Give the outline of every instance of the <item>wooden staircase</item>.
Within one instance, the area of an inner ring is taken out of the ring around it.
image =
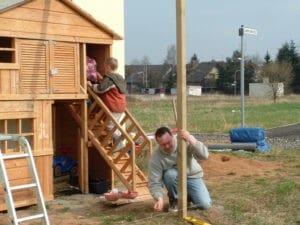
[[[89,146],[94,146],[102,157],[112,169],[126,188],[130,191],[137,191],[139,194],[138,198],[141,199],[149,198],[150,196],[148,189],[148,182],[147,178],[142,171],[136,164],[136,158],[146,151],[152,152],[152,144],[150,140],[127,109],[123,114],[123,116],[119,122],[114,118],[110,111],[98,96],[88,87],[88,92],[90,101],[88,109],[88,128],[87,130],[88,134]],[[70,103],[65,105],[78,124],[81,124],[80,105],[74,103]],[[113,135],[117,130],[120,135],[117,139],[113,140]],[[113,123],[113,128],[110,130],[106,129],[109,123]],[[121,147],[119,143],[124,143]]]

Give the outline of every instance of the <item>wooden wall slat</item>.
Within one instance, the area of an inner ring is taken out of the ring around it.
[[[11,112],[12,114],[18,112],[33,112],[33,101],[1,101],[0,113],[5,112]]]
[[[14,113],[10,112],[1,112],[0,115],[0,119],[11,119],[28,118],[32,118],[36,117],[36,114],[32,112],[12,112]]]
[[[112,37],[95,27],[85,27],[72,25],[56,24],[36,22],[30,21],[26,21],[16,20],[12,19],[0,18],[0,30],[7,31],[36,33],[43,34],[60,35],[71,36],[91,38],[102,38],[111,39]]]
[[[26,35],[26,38],[31,39],[36,39],[51,40],[62,41],[71,42],[82,43],[103,44],[112,44],[114,40],[105,38],[97,37],[82,37],[68,36],[56,34],[55,35],[51,34],[46,34],[36,33],[21,31],[7,31],[3,30],[2,32],[1,30],[1,35],[4,36],[20,38],[24,38]],[[0,62],[0,66],[3,68],[12,69],[18,69],[18,65],[13,64],[1,63]]]
[[[46,22],[54,24],[61,24],[78,26],[87,27],[95,27],[95,25],[88,21],[84,19],[79,15],[74,13],[74,14],[63,12],[48,11],[37,9],[20,7],[18,9],[5,12],[0,16],[3,18],[20,20],[21,19],[24,21]]]
[[[11,74],[9,70],[0,70],[0,93],[2,94],[11,93]]]

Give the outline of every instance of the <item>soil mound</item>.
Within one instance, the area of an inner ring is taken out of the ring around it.
[[[233,179],[238,178],[242,176],[258,175],[262,176],[266,174],[270,175],[275,172],[275,170],[281,167],[280,163],[261,161],[254,159],[249,159],[241,158],[234,156],[223,154],[218,153],[218,154],[211,153],[208,160],[201,161],[200,163],[204,170],[204,178],[207,183],[222,182],[226,182]]]

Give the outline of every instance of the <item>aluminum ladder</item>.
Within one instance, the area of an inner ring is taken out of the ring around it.
[[[26,138],[17,134],[0,134],[0,145],[2,141],[17,141],[24,151],[20,153],[16,154],[3,154],[0,147],[0,182],[2,186],[5,197],[5,200],[10,223],[13,225],[18,225],[26,221],[41,219],[46,225],[50,225],[42,192],[38,177],[33,155],[31,149],[29,142]],[[13,191],[18,190],[23,190],[26,189],[35,189],[36,198],[39,209],[41,213],[20,218],[18,218],[13,197]],[[26,158],[29,171],[32,179],[32,183],[19,185],[15,186],[10,186],[9,180],[5,165],[5,160],[19,159]]]

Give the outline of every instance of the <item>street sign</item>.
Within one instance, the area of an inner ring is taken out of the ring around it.
[[[244,27],[243,30],[244,28],[244,33],[246,34],[257,35],[258,31],[256,29],[248,28]]]

